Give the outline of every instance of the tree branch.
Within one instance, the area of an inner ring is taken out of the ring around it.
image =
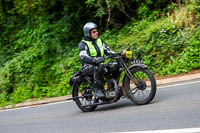
[[[107,30],[110,22],[111,13],[110,2],[109,0],[108,0],[106,0],[107,8],[108,16],[107,21],[106,28]]]

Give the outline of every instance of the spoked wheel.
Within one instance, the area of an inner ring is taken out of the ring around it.
[[[97,105],[91,105],[97,102],[99,101],[96,99],[95,98],[94,92],[91,85],[88,83],[83,83],[79,84],[74,84],[73,88],[74,87],[73,97],[77,97],[75,99],[76,104],[79,108],[81,110],[84,112],[88,112],[93,111],[96,109]]]
[[[135,103],[139,105],[141,105],[148,104],[154,97],[156,93],[156,83],[155,79],[153,75],[148,69],[138,68],[133,68],[130,70],[132,74],[135,81],[136,81],[134,84],[133,78],[131,81],[126,75],[125,82],[125,86],[127,90],[127,95],[130,100]]]

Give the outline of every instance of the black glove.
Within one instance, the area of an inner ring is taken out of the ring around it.
[[[104,58],[102,57],[94,57],[93,59],[93,63],[96,64],[98,64],[104,61]]]

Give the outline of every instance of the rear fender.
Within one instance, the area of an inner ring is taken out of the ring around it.
[[[70,84],[72,87],[72,97],[74,97],[74,93],[75,87],[76,85],[81,83],[81,76],[77,76],[70,79]]]

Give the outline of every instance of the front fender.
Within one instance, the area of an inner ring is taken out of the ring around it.
[[[138,68],[147,69],[148,67],[146,65],[142,64],[134,64],[130,66],[129,69],[130,70],[134,68]],[[123,84],[124,82],[124,80],[127,75],[125,74],[123,80]]]
[[[129,70],[133,68],[141,68],[145,69],[148,68],[146,65],[142,64],[134,64],[130,66],[129,69]]]

